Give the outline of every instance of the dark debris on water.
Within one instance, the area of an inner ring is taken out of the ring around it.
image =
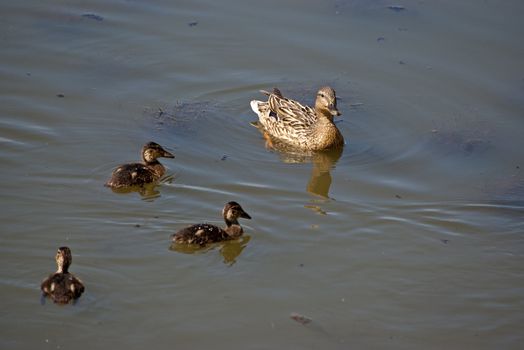
[[[293,312],[290,314],[290,318],[295,321],[303,325],[306,325],[312,322],[312,319],[308,317],[295,312]]]
[[[398,5],[389,5],[388,8],[389,9],[396,12],[404,11],[406,8],[404,6]]]
[[[87,14],[82,14],[82,17],[85,18],[94,20],[98,21],[102,21],[105,19],[101,16],[96,14],[90,13],[85,13]]]

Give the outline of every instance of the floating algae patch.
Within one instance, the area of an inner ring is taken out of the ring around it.
[[[217,112],[219,109],[216,103],[208,101],[196,102],[185,102],[177,101],[173,106],[163,106],[149,107],[144,110],[144,114],[148,119],[152,120],[157,130],[173,127],[181,128],[188,130],[194,129],[197,121],[208,117]]]
[[[492,130],[490,126],[477,120],[461,122],[460,124],[456,118],[452,122],[442,123],[431,130],[430,145],[436,146],[442,152],[449,154],[465,155],[482,154],[493,147],[491,140]]]

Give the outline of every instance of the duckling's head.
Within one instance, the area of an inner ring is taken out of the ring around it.
[[[320,111],[324,114],[332,117],[341,115],[337,108],[337,100],[335,90],[328,86],[326,86],[319,89],[317,93],[315,104],[315,109]]]
[[[60,273],[67,273],[68,269],[72,262],[72,254],[70,248],[66,247],[60,247],[57,252],[55,258],[57,265],[57,272]]]
[[[238,219],[239,217],[249,219],[251,219],[250,215],[243,210],[243,209],[237,202],[231,201],[226,204],[223,209],[223,216],[226,223],[228,227],[234,224],[238,226]]]
[[[174,158],[173,154],[165,150],[158,144],[154,142],[150,142],[146,144],[145,144],[142,149],[142,157],[144,161],[144,162],[149,163],[154,162],[157,158],[161,157],[170,158]]]

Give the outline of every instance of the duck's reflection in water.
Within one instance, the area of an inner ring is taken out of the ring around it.
[[[225,241],[218,243],[213,243],[202,246],[194,244],[180,244],[172,243],[169,249],[180,253],[189,254],[202,254],[218,248],[221,255],[222,255],[224,264],[228,265],[230,266],[234,264],[251,239],[251,236],[247,235],[244,235],[237,239]]]
[[[307,185],[307,191],[310,193],[315,194],[324,198],[329,198],[329,192],[332,181],[331,170],[333,169],[343,153],[343,149],[341,146],[340,148],[328,151],[318,152],[313,155],[311,175]]]
[[[113,193],[124,194],[133,193],[137,193],[141,196],[143,200],[153,200],[160,197],[160,191],[155,188],[159,185],[155,184],[148,184],[141,186],[134,186],[116,189],[114,188],[111,189]]]
[[[249,235],[245,235],[236,240],[230,241],[223,243],[220,249],[220,254],[222,255],[224,263],[230,266],[234,264],[242,252],[246,247],[251,238]]]
[[[306,187],[307,192],[317,195],[325,199],[329,199],[329,192],[332,181],[331,170],[334,169],[343,152],[343,147],[338,147],[330,150],[313,152],[297,152],[285,145],[280,144],[273,139],[269,144],[266,142],[266,148],[277,151],[282,161],[286,163],[312,163],[312,169],[310,177]]]
[[[271,138],[267,134],[263,136],[266,140],[266,148],[273,151],[277,151],[281,160],[285,163],[311,163],[312,167],[311,174],[306,186],[306,191],[319,197],[319,200],[314,200],[312,204],[307,204],[303,207],[310,209],[319,214],[324,215],[328,214],[316,203],[325,201],[330,199],[329,193],[332,182],[331,170],[334,169],[343,152],[343,146],[335,148],[330,150],[313,152],[298,152],[279,142]]]
[[[110,188],[113,193],[121,194],[138,193],[142,199],[148,201],[152,201],[161,196],[159,189],[161,183],[171,183],[174,179],[176,175],[171,175],[164,178],[158,183],[157,182],[141,185],[118,188]]]

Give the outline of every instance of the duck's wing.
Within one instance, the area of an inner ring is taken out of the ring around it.
[[[317,121],[317,116],[315,112],[311,107],[303,105],[296,101],[283,97],[282,93],[277,88],[271,93],[264,91],[262,92],[269,96],[267,102],[257,101],[255,100],[250,103],[253,110],[259,117],[259,121],[270,136],[285,140],[294,144],[299,144],[308,137],[311,126]]]
[[[78,298],[82,295],[85,290],[85,288],[83,282],[72,274],[69,274],[69,277],[67,283],[67,289],[69,289],[72,293],[74,299]]]
[[[131,163],[129,164],[124,164],[118,167],[113,171],[111,179],[106,183],[106,186],[111,187],[124,187],[129,186],[140,185],[146,183],[150,183],[155,181],[156,177],[152,170],[147,166],[143,164],[139,163]]]
[[[54,288],[52,288],[53,279],[55,275],[55,273],[53,273],[43,280],[41,284],[41,290],[44,296],[46,296],[50,294]]]
[[[305,106],[294,100],[283,97],[281,94],[271,94],[268,99],[269,109],[283,122],[294,128],[308,128],[317,120],[317,116],[314,110],[310,106]]]
[[[229,239],[229,235],[222,229],[214,225],[208,224],[198,224],[189,226],[181,230],[174,234],[173,239],[174,243],[185,244],[189,244],[204,245],[209,243],[218,242]]]

